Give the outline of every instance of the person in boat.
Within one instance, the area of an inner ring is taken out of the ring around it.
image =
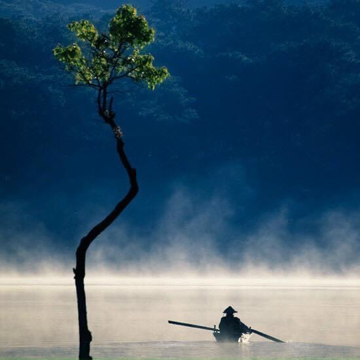
[[[223,338],[227,338],[230,340],[237,341],[242,334],[251,332],[250,328],[243,323],[242,324],[241,320],[233,315],[238,312],[230,306],[223,311],[225,315],[221,320],[219,325],[220,333]]]

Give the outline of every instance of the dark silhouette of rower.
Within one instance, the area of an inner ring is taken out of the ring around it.
[[[223,313],[226,314],[221,320],[219,326],[221,336],[224,340],[227,339],[230,341],[237,341],[242,334],[250,332],[250,328],[245,325],[239,318],[233,315],[238,312],[230,306],[224,310]]]

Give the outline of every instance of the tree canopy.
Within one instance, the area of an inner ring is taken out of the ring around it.
[[[94,24],[87,20],[73,21],[67,26],[76,35],[79,40],[87,45],[83,51],[81,44],[75,42],[65,47],[60,44],[53,50],[55,57],[66,65],[66,69],[74,74],[76,84],[82,83],[91,87],[99,88],[106,87],[121,78],[130,78],[136,82],[145,82],[149,88],[154,89],[156,85],[164,81],[169,75],[167,68],[163,67],[155,67],[153,63],[154,59],[152,55],[140,52],[144,47],[154,41],[155,31],[149,25],[144,16],[138,16],[135,8],[130,5],[124,5],[119,8],[109,24],[108,34],[99,33]]]

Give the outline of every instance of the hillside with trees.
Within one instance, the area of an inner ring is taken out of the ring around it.
[[[217,165],[241,163],[258,192],[257,198],[248,203],[242,198],[241,203],[247,210],[239,213],[246,228],[259,214],[285,199],[302,200],[303,206],[294,210],[294,218],[303,216],[310,211],[318,211],[330,201],[339,202],[339,198],[349,197],[349,204],[358,202],[357,187],[360,181],[360,169],[355,156],[359,151],[360,85],[359,71],[360,31],[360,1],[331,0],[328,4],[292,6],[279,0],[252,0],[243,5],[229,4],[191,9],[173,1],[157,0],[146,11],[146,17],[157,32],[156,43],[150,48],[159,64],[166,64],[173,76],[153,94],[128,88],[116,105],[124,116],[124,127],[131,143],[134,136],[141,137],[143,147],[131,150],[139,170],[149,180],[144,189],[149,195],[142,207],[130,214],[134,220],[141,218],[149,222],[158,215],[150,206],[155,196],[161,205],[170,191],[163,183],[173,184],[178,178],[199,179],[208,176]],[[56,226],[56,218],[71,209],[79,196],[71,196],[81,190],[85,193],[97,184],[87,182],[93,175],[92,161],[84,159],[84,151],[90,147],[89,159],[96,160],[105,178],[111,177],[111,168],[102,160],[108,151],[105,128],[93,136],[94,105],[85,91],[67,91],[71,79],[64,77],[50,51],[59,43],[69,43],[72,39],[65,29],[66,22],[90,16],[100,29],[109,21],[108,12],[98,12],[90,7],[53,5],[37,10],[44,15],[26,18],[26,7],[35,2],[12,2],[2,0],[0,26],[0,93],[2,101],[1,134],[1,150],[9,155],[1,161],[1,197],[16,196],[32,203],[46,223]],[[67,195],[68,201],[48,212],[44,200]],[[58,232],[76,233],[77,223],[70,221],[58,228]],[[110,201],[110,196],[94,194],[94,201]],[[8,16],[17,3],[24,12]],[[42,192],[50,176],[53,189]],[[60,193],[53,191],[60,182],[63,186]],[[80,157],[82,176],[78,175]],[[141,133],[136,129],[141,123]]]

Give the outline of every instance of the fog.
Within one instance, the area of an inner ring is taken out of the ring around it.
[[[294,284],[296,278],[300,285],[310,284],[359,285],[358,277],[360,262],[358,257],[360,244],[359,238],[360,212],[335,209],[321,214],[315,218],[303,219],[294,227],[290,211],[284,206],[270,214],[266,214],[256,223],[251,231],[245,231],[233,220],[237,210],[230,198],[217,195],[202,197],[193,193],[189,188],[180,185],[172,194],[157,221],[150,227],[140,228],[119,220],[93,243],[88,252],[87,266],[88,282],[109,283],[129,280],[136,283],[138,279],[157,279],[163,282],[170,281],[189,282],[213,284],[274,285]],[[41,282],[51,282],[53,278],[64,278],[60,282],[72,282],[72,269],[74,265],[74,254],[78,241],[85,232],[73,241],[73,248],[64,246],[61,239],[52,236],[51,232],[25,212],[19,204],[2,204],[3,223],[0,232],[2,246],[1,255],[1,283],[24,281],[35,278]],[[85,228],[90,229],[97,219],[91,219]]]
[[[193,357],[227,357],[282,356],[288,352],[290,357],[303,357],[307,351],[322,358],[330,355],[344,358],[358,355],[359,305],[359,260],[355,257],[359,252],[359,213],[335,209],[311,219],[304,219],[295,227],[291,225],[290,211],[284,206],[270,214],[265,214],[254,227],[254,231],[243,232],[233,219],[237,211],[231,198],[217,195],[201,197],[185,186],[178,186],[170,198],[152,229],[141,229],[119,220],[95,241],[88,252],[86,286],[89,320],[89,325],[94,337],[93,354],[99,357],[127,354],[132,357]],[[0,355],[10,356],[75,356],[77,349],[76,295],[73,283],[74,252],[78,240],[74,240],[74,248],[62,249],[61,239],[56,238],[41,224],[28,228],[19,204],[2,206],[2,213],[8,222],[8,227],[1,226],[2,241],[0,291],[2,306],[0,313],[3,325],[0,337]],[[196,330],[167,325],[169,319],[209,326],[218,325],[222,310],[230,304],[238,310],[242,321],[254,328],[289,342],[288,347],[279,348],[253,335],[252,342],[260,347],[238,347],[235,355],[222,352],[234,350],[216,347],[211,332]],[[332,345],[327,348],[316,344]],[[224,243],[224,235],[230,239]]]

